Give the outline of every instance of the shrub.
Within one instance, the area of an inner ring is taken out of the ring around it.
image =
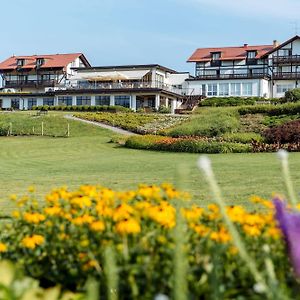
[[[257,98],[251,97],[252,98],[234,97],[214,97],[210,98],[207,98],[204,100],[200,102],[200,106],[216,106],[214,107],[223,106],[235,106],[250,105],[254,105],[257,100],[261,100],[265,98],[263,98],[255,97]]]
[[[298,88],[294,88],[296,89],[289,90],[285,92],[285,98],[287,102],[296,102],[300,100],[300,89]]]
[[[256,114],[260,113],[265,114],[270,116],[289,115],[293,115],[300,114],[300,103],[285,103],[287,104],[273,105],[266,105],[248,106],[239,108],[238,111],[240,115],[251,114]]]
[[[158,113],[167,114],[171,113],[171,109],[168,107],[164,106],[160,106],[158,110]]]
[[[188,137],[182,138],[172,138],[168,137],[145,135],[147,136],[136,136],[130,137],[125,141],[125,146],[129,148],[140,149],[154,150],[163,151],[182,152],[197,153],[243,153],[250,152],[251,148],[250,144],[233,143],[216,140],[217,139],[199,138]]]
[[[269,143],[278,143],[282,144],[289,143],[299,143],[300,141],[300,120],[295,120],[297,121],[292,121],[279,126],[267,129],[264,133],[265,140]]]
[[[252,132],[239,132],[237,133],[227,133],[222,136],[223,139],[228,142],[240,143],[244,144],[248,144],[252,142],[253,141],[261,142],[263,141],[263,137],[259,134]]]

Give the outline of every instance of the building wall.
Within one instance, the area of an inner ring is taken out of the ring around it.
[[[198,95],[204,95],[208,97],[213,97],[238,96],[247,97],[252,96],[261,97],[265,94],[267,94],[266,97],[268,97],[268,87],[267,80],[259,79],[245,79],[241,80],[235,79],[237,80],[200,80],[188,81],[188,86],[189,94]],[[246,92],[245,85],[249,83],[252,87],[251,91]],[[226,91],[224,94],[224,83],[228,88],[228,95],[226,95]],[[239,94],[233,90],[236,89],[236,91],[240,90],[240,94]],[[212,93],[208,92],[212,90]],[[223,89],[223,95],[222,92],[222,87]],[[237,87],[240,86],[240,88]]]

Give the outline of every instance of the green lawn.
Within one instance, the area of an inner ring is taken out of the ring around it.
[[[211,198],[204,179],[196,167],[197,154],[157,152],[126,149],[109,142],[112,135],[111,131],[70,120],[71,138],[29,137],[0,137],[0,198],[2,202],[2,207],[9,209],[10,205],[7,201],[9,195],[13,193],[20,195],[25,193],[28,186],[33,185],[37,186],[37,195],[41,196],[54,187],[65,185],[75,188],[82,184],[100,184],[116,189],[125,189],[134,188],[138,183],[156,184],[164,182],[174,182],[176,169],[179,164],[187,165],[189,172],[183,183],[186,190],[190,192],[198,203],[207,203]],[[219,182],[226,198],[231,203],[247,203],[249,196],[253,194],[269,197],[275,192],[284,192],[279,165],[275,154],[230,154],[210,155]],[[290,155],[292,177],[299,193],[300,186],[300,153],[295,153]]]

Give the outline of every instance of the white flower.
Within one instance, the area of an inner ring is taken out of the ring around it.
[[[206,156],[200,156],[200,157],[197,162],[197,165],[199,169],[201,169],[207,174],[211,172],[211,160]]]
[[[253,288],[256,293],[261,294],[265,292],[266,290],[265,285],[261,283],[256,283]]]
[[[288,152],[286,150],[282,149],[280,149],[277,153],[278,158],[281,160],[286,160],[288,157]]]
[[[154,299],[155,300],[169,300],[169,297],[163,294],[157,294]]]

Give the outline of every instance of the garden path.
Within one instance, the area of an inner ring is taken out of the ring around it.
[[[65,115],[65,118],[72,120],[79,121],[93,125],[101,127],[112,131],[119,134],[126,135],[135,135],[137,134],[123,129],[111,126],[103,123],[92,121],[90,121],[78,118],[71,115]]]

